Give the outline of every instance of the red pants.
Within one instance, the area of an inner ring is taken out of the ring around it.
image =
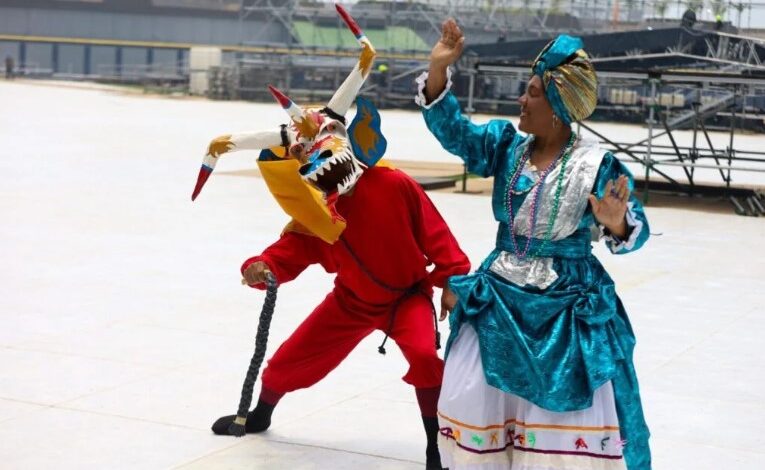
[[[262,375],[263,388],[281,394],[314,385],[341,363],[360,341],[374,331],[388,329],[392,312],[374,314],[345,310],[337,300],[338,293],[333,290],[278,349],[270,360]],[[389,337],[396,342],[409,364],[409,370],[402,380],[418,389],[440,387],[444,366],[435,349],[435,326],[430,301],[422,295],[415,295],[403,301],[398,308]]]

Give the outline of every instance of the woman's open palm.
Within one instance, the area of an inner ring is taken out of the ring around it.
[[[603,198],[599,199],[595,195],[590,195],[589,199],[595,219],[601,224],[608,227],[613,226],[618,226],[624,219],[627,209],[627,205],[630,195],[629,182],[627,177],[623,175],[615,181],[609,181],[606,186]]]
[[[462,53],[464,45],[464,36],[454,19],[449,19],[442,24],[442,35],[440,39],[432,49],[430,57],[431,63],[437,64],[443,66],[448,66],[456,62]]]

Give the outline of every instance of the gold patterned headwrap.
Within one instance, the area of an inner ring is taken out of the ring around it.
[[[573,122],[582,121],[591,115],[597,105],[597,77],[593,66],[587,54],[584,50],[581,39],[565,35],[561,35],[547,45],[535,60],[532,66],[532,72],[542,79],[547,97],[555,113],[565,124],[569,125]]]

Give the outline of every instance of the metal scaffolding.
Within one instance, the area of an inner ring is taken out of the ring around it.
[[[645,92],[636,108],[647,114],[645,125],[647,137],[636,142],[627,142],[606,135],[585,124],[579,125],[599,138],[604,147],[625,161],[641,165],[644,172],[642,187],[645,201],[651,190],[665,190],[693,195],[697,194],[729,198],[736,212],[742,215],[765,215],[765,211],[759,210],[763,203],[758,192],[750,188],[732,185],[732,172],[765,173],[765,152],[761,151],[737,149],[735,145],[736,132],[741,124],[740,116],[746,115],[746,95],[754,90],[765,90],[765,76],[752,76],[744,73],[691,71],[611,71],[599,69],[598,74],[600,84],[607,87],[617,83],[641,84]],[[690,112],[680,112],[680,119],[661,100],[662,87],[681,87],[692,92]],[[515,77],[528,77],[527,66],[484,64],[478,63],[467,71],[473,78],[479,74],[491,74]],[[714,145],[709,133],[707,119],[727,111],[729,128],[729,143],[724,149]],[[696,178],[696,169],[715,169],[720,176],[720,184],[700,184]],[[702,91],[711,89],[723,92],[726,99],[710,101],[714,106],[704,105]],[[679,129],[692,130],[692,144],[679,146],[675,133]],[[683,170],[684,180],[668,173],[670,167],[679,167]],[[471,109],[474,104],[472,91],[468,96],[467,108]],[[658,143],[659,138],[669,138],[670,145]]]
[[[744,66],[748,66],[765,67],[765,39],[755,38],[720,32],[716,36],[705,39],[708,48],[706,56],[711,58],[736,62],[739,67]]]

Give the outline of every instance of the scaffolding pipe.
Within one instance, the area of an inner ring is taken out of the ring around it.
[[[729,167],[725,165],[709,164],[688,163],[680,162],[665,162],[657,160],[651,160],[651,166],[668,166],[685,167],[707,169],[722,170],[727,169],[731,171],[756,172],[765,172],[765,168],[745,167]]]
[[[644,156],[645,176],[645,187],[643,195],[643,203],[647,205],[649,194],[649,187],[651,163],[652,159],[651,158],[653,138],[653,128],[656,102],[657,84],[657,79],[651,77],[650,81],[651,87],[651,96],[649,106],[648,133],[648,138],[646,155]]]

